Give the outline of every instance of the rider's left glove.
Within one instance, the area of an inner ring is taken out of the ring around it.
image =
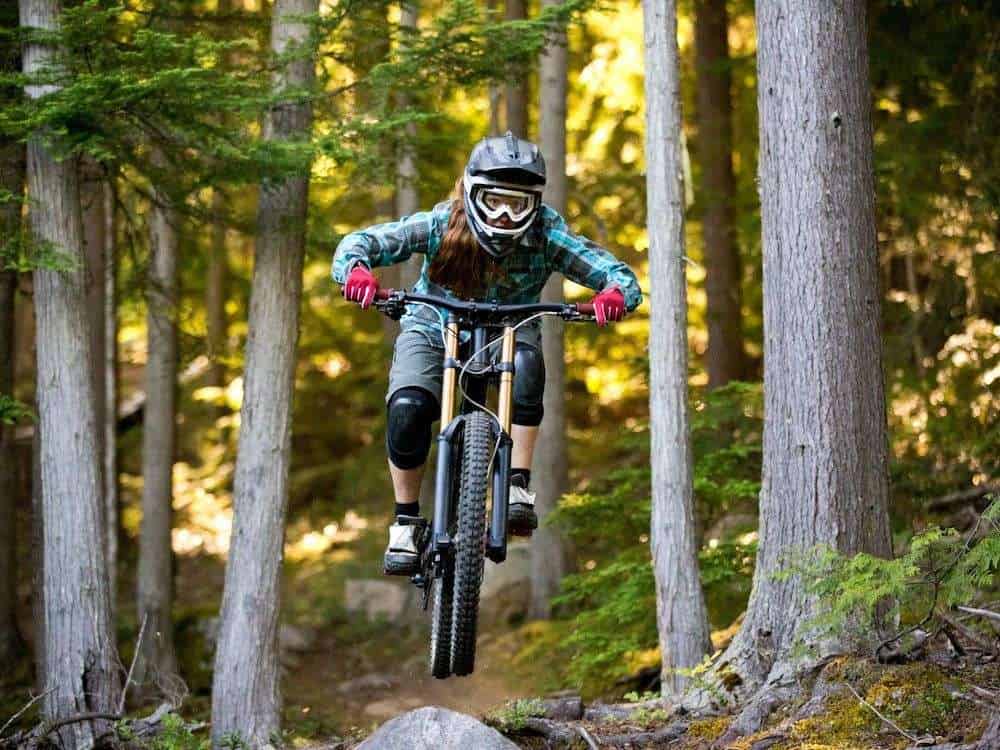
[[[625,315],[625,303],[623,294],[616,285],[605,289],[593,297],[592,302],[597,325],[603,327],[609,322],[616,322],[622,320]]]
[[[362,309],[366,309],[372,302],[379,288],[378,281],[367,267],[361,264],[357,264],[352,269],[346,279],[343,289],[343,295],[347,299],[358,303]]]

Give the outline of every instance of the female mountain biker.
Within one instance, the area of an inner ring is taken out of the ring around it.
[[[598,292],[592,300],[598,325],[620,320],[642,302],[635,274],[603,248],[569,230],[563,217],[540,201],[546,178],[544,160],[536,145],[508,134],[484,139],[473,150],[451,198],[430,210],[345,235],[335,252],[332,276],[343,288],[343,296],[367,309],[379,287],[370,269],[406,261],[414,252],[424,254],[422,272],[412,291],[423,294],[512,304],[537,302],[548,276],[555,271]],[[426,527],[418,503],[422,476],[431,441],[431,426],[440,413],[444,345],[437,310],[410,305],[402,320],[394,351],[387,396],[387,451],[396,504],[396,522],[391,526],[385,558],[385,572],[408,575],[418,571],[421,536]],[[509,527],[512,534],[529,535],[537,525],[533,493],[529,492],[531,459],[543,411],[544,367],[537,321],[517,329],[511,436],[513,440]]]

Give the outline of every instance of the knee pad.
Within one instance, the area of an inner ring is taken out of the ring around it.
[[[386,442],[389,458],[396,467],[406,470],[419,467],[426,461],[431,442],[431,426],[437,415],[437,403],[433,395],[421,388],[407,387],[398,390],[392,394],[387,407],[387,423]]]
[[[536,347],[526,344],[518,343],[515,350],[515,375],[513,389],[513,402],[512,419],[513,423],[524,426],[539,426],[544,415],[543,402],[545,379],[545,367],[542,352]]]

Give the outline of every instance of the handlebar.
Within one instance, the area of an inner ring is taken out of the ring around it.
[[[567,320],[594,316],[594,305],[590,303],[578,303],[574,304],[554,303],[515,304],[484,303],[448,299],[442,297],[412,293],[405,290],[379,289],[376,293],[374,300],[379,307],[386,307],[392,304],[403,305],[408,302],[423,303],[441,307],[455,313],[467,315],[474,318],[501,319],[511,316],[526,316],[538,313],[548,313],[557,314]]]

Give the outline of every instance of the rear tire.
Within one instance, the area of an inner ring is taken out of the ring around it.
[[[465,423],[458,509],[458,530],[455,538],[454,585],[451,643],[451,668],[455,675],[469,675],[474,668],[479,598],[484,566],[485,543],[486,505],[489,475],[488,471],[494,442],[491,418],[485,412],[474,412],[468,416]]]

